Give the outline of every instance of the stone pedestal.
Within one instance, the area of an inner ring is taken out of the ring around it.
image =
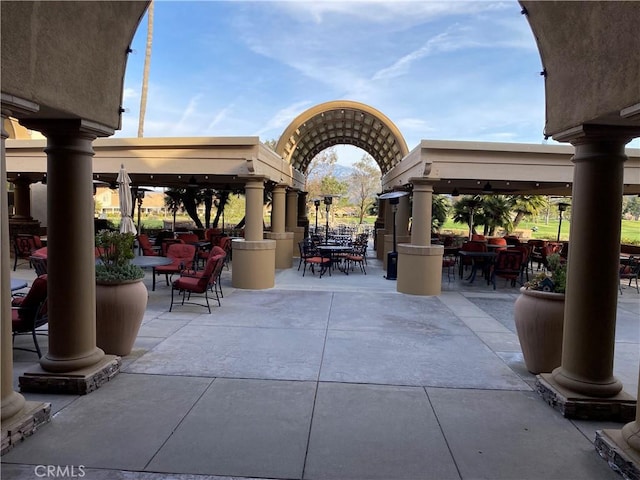
[[[558,384],[553,378],[552,374],[544,373],[537,376],[536,390],[546,402],[561,413],[564,417],[573,419],[600,420],[623,422],[629,422],[635,419],[636,400],[630,395],[623,391],[611,397],[594,397],[574,392]]]
[[[270,240],[252,241],[240,239],[234,239],[232,245],[233,253],[232,285],[234,288],[251,289],[264,289],[273,288],[275,284],[275,270],[276,240]]]
[[[101,361],[88,367],[69,372],[57,373],[47,371],[38,366],[26,371],[19,379],[20,391],[25,392],[48,393],[57,393],[83,395],[94,391],[117,375],[120,371],[121,363],[120,357],[112,355],[104,355]]]
[[[41,426],[49,422],[51,418],[51,404],[47,403],[35,402],[28,401],[18,413],[2,421],[1,448],[0,455],[3,455],[25,439],[33,434]]]
[[[619,430],[599,430],[596,432],[595,447],[600,456],[606,461],[612,469],[621,474],[622,478],[635,480],[640,479],[640,453],[629,446],[622,437],[622,432]]]

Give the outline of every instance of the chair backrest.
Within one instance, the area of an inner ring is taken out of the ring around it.
[[[493,245],[507,246],[507,241],[505,238],[501,237],[492,237],[487,240],[488,244]]]
[[[190,269],[193,264],[196,251],[196,246],[182,243],[172,243],[167,250],[167,257],[172,259],[172,266],[181,266],[185,269]]]
[[[47,275],[45,274],[37,277],[33,282],[31,287],[20,304],[18,312],[18,315],[21,320],[28,323],[35,322],[37,317],[41,317],[46,316],[47,284]]]
[[[461,250],[465,251],[480,252],[485,252],[487,251],[487,247],[485,243],[484,242],[472,241],[468,241],[470,242],[466,242],[461,246]]]
[[[217,256],[224,255],[227,253],[224,248],[223,248],[220,246],[215,246],[211,249],[210,254],[212,256]]]
[[[47,274],[47,257],[38,256],[33,254],[29,259],[37,275],[39,276]]]
[[[228,254],[231,250],[232,244],[231,245],[232,240],[231,238],[227,236],[222,236],[219,241],[219,245],[224,251],[224,252]]]
[[[522,257],[522,262],[524,266],[528,263],[530,254],[531,252],[531,248],[529,245],[523,244],[521,245],[515,246],[509,249],[509,251],[516,251],[521,253]]]
[[[178,233],[176,234],[176,238],[181,240],[185,243],[192,243],[197,242],[200,240],[197,234],[189,232],[185,233]]]
[[[162,241],[161,247],[162,255],[164,256],[168,256],[168,250],[171,245],[178,244],[183,244],[184,242],[180,239],[167,238]]]
[[[503,273],[512,274],[519,274],[521,269],[523,259],[522,252],[512,249],[498,251],[494,266],[496,275],[499,275]]]
[[[139,234],[138,237],[138,241],[142,249],[143,253],[143,255],[148,255],[155,256],[156,254],[150,241],[148,235],[144,234]]]
[[[30,257],[37,248],[35,236],[30,234],[18,234],[14,239],[14,252],[18,257],[22,258],[26,258]]]
[[[41,257],[46,259],[48,255],[48,249],[47,247],[43,247],[38,249],[33,252],[33,256]]]
[[[472,234],[471,241],[485,241],[486,239],[485,235],[479,234]]]
[[[219,279],[221,275],[222,269],[224,265],[226,256],[227,255],[223,254],[214,256],[215,265],[214,265],[212,273],[208,281],[209,285],[215,284]]]

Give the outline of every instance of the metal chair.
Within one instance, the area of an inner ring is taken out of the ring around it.
[[[35,350],[22,347],[13,347],[16,349],[34,352],[41,358],[41,351],[37,339],[37,335],[47,335],[47,333],[41,332],[37,332],[37,329],[47,324],[48,320],[47,309],[47,274],[39,276],[35,279],[30,289],[25,296],[17,297],[12,300],[12,342],[17,335],[31,334],[35,345]]]
[[[640,289],[638,285],[638,277],[640,274],[640,259],[633,256],[631,256],[628,261],[620,265],[619,276],[621,280],[629,280],[628,286],[631,287],[632,280],[635,280],[635,284],[637,292],[640,293]],[[622,294],[622,288],[621,283],[619,286],[620,294]]]

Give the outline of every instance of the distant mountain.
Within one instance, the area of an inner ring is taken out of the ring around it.
[[[334,170],[334,175],[337,179],[341,180],[345,180],[350,176],[354,169],[351,167],[338,164],[337,164],[333,166]]]

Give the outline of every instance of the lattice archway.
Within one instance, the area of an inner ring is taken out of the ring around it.
[[[402,135],[392,121],[379,111],[365,104],[343,100],[323,103],[308,109],[293,120],[281,136],[276,146],[276,152],[302,173],[306,173],[309,164],[314,157],[323,150],[332,146],[341,144],[359,147],[373,157],[384,175],[408,154],[408,148]]]

